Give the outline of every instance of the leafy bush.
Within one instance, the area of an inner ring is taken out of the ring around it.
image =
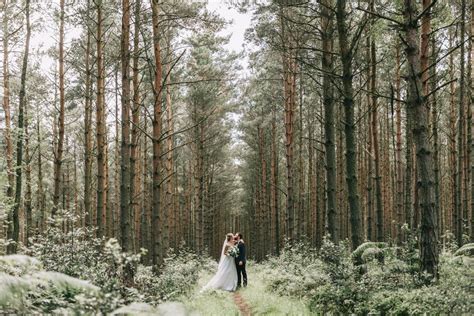
[[[270,289],[281,295],[289,295],[307,299],[312,311],[316,313],[345,314],[366,314],[370,313],[383,314],[468,314],[474,312],[474,295],[472,291],[474,276],[474,271],[448,249],[440,256],[440,278],[438,283],[426,287],[420,280],[421,276],[413,269],[418,259],[418,253],[409,241],[402,247],[390,247],[386,244],[372,243],[365,243],[351,254],[344,242],[337,245],[325,239],[319,253],[308,246],[287,246],[279,257],[272,258],[267,262],[262,264]],[[361,274],[361,262],[364,268]]]
[[[59,225],[52,225],[46,235],[37,237],[30,248],[25,251],[38,259],[26,256],[20,256],[11,263],[11,259],[0,257],[0,271],[6,271],[12,276],[20,276],[28,270],[28,277],[40,280],[47,275],[50,283],[56,285],[53,292],[39,292],[33,296],[38,304],[48,311],[52,310],[49,305],[59,308],[77,308],[81,310],[80,304],[84,305],[82,311],[99,310],[103,313],[109,313],[126,305],[146,303],[156,306],[188,292],[196,283],[199,269],[208,268],[210,260],[199,260],[195,254],[188,250],[182,249],[176,253],[171,253],[157,275],[151,267],[140,264],[140,258],[143,253],[134,255],[123,253],[119,244],[114,238],[109,240],[94,238],[94,231],[90,229],[77,228],[64,234]],[[67,283],[73,279],[76,287],[86,280],[97,287],[99,295],[89,296],[84,301],[85,294],[68,287]],[[64,296],[71,297],[75,303],[55,302]],[[130,270],[133,274],[134,278],[132,283],[127,276]]]
[[[211,261],[207,259],[198,258],[197,255],[186,249],[181,249],[178,253],[172,254],[165,260],[165,264],[160,272],[158,276],[154,274],[151,267],[140,265],[135,276],[135,282],[137,290],[143,294],[143,300],[153,304],[157,304],[174,299],[181,295],[188,293],[194,286],[197,283],[199,275],[198,271],[204,267],[204,263]]]
[[[42,271],[38,269],[40,264],[36,259],[25,256],[16,255],[0,257],[0,296],[0,311],[28,313],[36,312],[41,313],[63,313],[76,311],[93,312],[97,312],[102,301],[101,293],[99,288],[85,281],[74,278],[58,272],[52,272]],[[21,273],[17,273],[19,266],[23,268]]]

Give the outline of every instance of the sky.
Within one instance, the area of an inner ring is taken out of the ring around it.
[[[246,13],[241,13],[233,7],[229,7],[226,3],[228,1],[210,0],[208,2],[208,10],[216,12],[225,19],[233,23],[229,25],[223,30],[223,34],[232,34],[229,42],[226,48],[239,52],[243,48],[245,31],[250,25],[252,16],[250,12]]]
[[[245,41],[244,39],[245,31],[250,25],[252,16],[250,12],[244,13],[240,12],[228,3],[236,0],[208,0],[207,6],[210,11],[218,13],[223,18],[230,23],[222,30],[220,35],[231,35],[229,42],[226,46],[227,49],[237,52],[241,52]],[[58,31],[56,27],[47,27],[40,32],[34,32],[32,35],[31,44],[33,49],[41,47],[43,49],[57,44],[56,39],[58,34],[50,34]],[[66,43],[80,35],[80,28],[72,28],[71,25],[67,25]],[[42,61],[42,68],[47,71],[53,66],[54,62],[51,58],[45,56]],[[245,58],[241,60],[242,65],[245,69],[247,65],[247,59]]]

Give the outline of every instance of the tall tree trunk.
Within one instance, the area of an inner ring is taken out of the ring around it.
[[[306,234],[306,226],[305,213],[306,215],[305,205],[304,201],[306,196],[305,191],[305,176],[303,158],[303,132],[304,128],[303,121],[304,92],[303,73],[304,71],[302,66],[300,67],[299,82],[299,88],[298,121],[298,206],[296,214],[299,216],[295,219],[297,226],[297,236],[298,240],[307,235]],[[266,215],[266,207],[264,210]]]
[[[372,136],[375,171],[375,180],[376,214],[376,240],[380,242],[384,240],[384,215],[382,197],[382,180],[380,170],[380,158],[378,132],[378,117],[377,94],[376,90],[377,76],[377,70],[376,49],[374,36],[372,36],[370,42],[370,55],[371,77],[370,81],[371,85],[370,89],[372,94],[371,100]],[[370,5],[370,10],[374,13],[374,0],[371,0]],[[372,19],[372,32],[374,27],[374,19]]]
[[[337,25],[342,66],[343,100],[345,119],[344,123],[346,152],[346,176],[350,214],[351,232],[351,240],[353,248],[359,247],[362,241],[361,220],[359,202],[359,198],[357,190],[358,186],[357,167],[357,145],[355,137],[354,100],[354,95],[352,83],[353,79],[352,64],[353,53],[349,47],[346,20],[347,13],[346,10],[346,0],[337,0],[337,10],[336,8]]]
[[[463,168],[463,182],[462,189],[463,187],[462,218],[461,227],[463,236],[468,235],[469,233],[468,217],[469,209],[469,162],[470,158],[469,155],[468,138],[470,134],[467,130],[470,128],[469,121],[471,119],[469,115],[471,107],[466,102],[467,96],[469,92],[466,90],[466,86],[469,81],[466,77],[466,57],[465,50],[466,20],[466,0],[461,0],[461,56],[460,78],[459,82],[460,88],[460,97],[459,101],[463,111],[465,119],[462,126],[463,130],[462,134],[463,162],[462,164]],[[462,240],[461,244],[468,241]]]
[[[286,13],[282,5],[281,7],[280,14],[281,26],[281,30],[283,42],[283,52],[282,56],[283,72],[284,94],[284,109],[285,113],[284,117],[285,135],[285,147],[287,178],[287,186],[286,221],[286,237],[290,239],[295,239],[295,203],[294,180],[294,142],[293,138],[294,134],[295,90],[294,92],[295,83],[295,61],[291,51],[286,44],[287,39],[284,14]]]
[[[153,36],[153,47],[155,62],[154,95],[155,94],[153,117],[153,162],[152,191],[152,225],[153,229],[152,233],[153,261],[154,266],[163,264],[164,252],[162,235],[163,217],[160,203],[161,177],[161,144],[160,140],[162,132],[162,123],[161,119],[162,111],[162,72],[160,40],[161,36],[159,28],[159,7],[158,0],[151,0],[152,12]]]
[[[65,75],[64,64],[64,27],[65,5],[64,0],[60,0],[60,9],[59,16],[60,20],[59,33],[59,106],[58,129],[58,134],[57,147],[55,148],[54,159],[54,184],[53,199],[52,216],[55,216],[58,210],[61,187],[61,172],[64,141],[64,128],[65,106],[65,90],[64,79]]]
[[[474,35],[474,0],[471,0],[471,22],[470,35],[471,39],[470,44],[470,93],[471,101],[469,106],[471,113],[471,125],[467,128],[470,128],[471,133],[470,144],[470,151],[471,155],[470,159],[471,167],[470,165],[471,171],[471,212],[470,216],[471,220],[470,225],[470,231],[471,243],[474,242],[474,137],[474,120],[472,120],[472,104],[474,104],[474,51],[473,46],[472,39]]]
[[[450,104],[449,127],[449,146],[450,150],[449,155],[449,159],[451,186],[451,197],[452,197],[450,206],[451,210],[451,216],[450,227],[454,234],[457,241],[458,228],[457,227],[458,220],[457,203],[457,195],[458,193],[456,183],[457,185],[457,163],[456,156],[457,158],[456,147],[456,115],[455,92],[455,81],[454,83],[455,75],[454,58],[454,54],[451,54],[449,59],[450,85]],[[450,31],[449,41],[450,47],[453,47],[453,41],[454,36]]]
[[[170,74],[171,70],[171,40],[168,38],[168,54],[170,59],[167,64],[166,91],[166,113],[167,131],[166,146],[167,150],[166,159],[166,211],[168,216],[166,223],[164,223],[164,236],[166,236],[165,241],[165,248],[167,248],[171,245],[174,249],[176,246],[175,240],[176,226],[176,222],[174,204],[174,160],[173,154],[174,138],[173,134],[174,130],[173,119],[173,112],[171,96],[171,78]]]
[[[121,45],[121,62],[122,84],[121,107],[121,152],[120,203],[120,224],[122,247],[122,251],[127,252],[131,251],[133,242],[131,238],[130,205],[131,207],[130,190],[130,46],[130,5],[129,0],[122,0],[122,22]]]
[[[271,239],[275,244],[275,252],[278,256],[280,252],[280,233],[279,216],[278,209],[279,211],[278,193],[277,189],[278,185],[277,168],[278,161],[277,160],[277,144],[276,115],[276,111],[274,107],[272,107],[271,147],[271,167],[270,178],[271,184],[270,188],[271,192],[270,203],[271,220],[272,226],[271,230],[272,232]]]
[[[333,91],[330,75],[333,71],[332,66],[333,60],[332,56],[333,44],[333,34],[334,32],[332,10],[333,4],[333,0],[324,0],[321,10],[322,22],[322,40],[323,54],[322,58],[323,80],[323,87],[322,91],[323,95],[324,113],[325,156],[327,187],[326,193],[327,197],[327,221],[328,233],[334,242],[338,242],[337,221],[336,212],[337,208],[336,197],[336,157],[335,134],[335,113],[334,115],[335,105]]]
[[[464,97],[465,93],[464,86],[464,80],[465,64],[464,60],[465,52],[465,43],[464,45],[465,37],[464,35],[465,31],[465,0],[461,0],[461,9],[460,34],[460,53],[459,94],[457,136],[457,151],[456,174],[456,207],[455,211],[457,219],[456,226],[456,241],[460,247],[463,243],[463,227],[464,215],[463,209],[463,193],[462,189],[463,185],[463,166],[465,150],[464,149],[464,126],[465,122],[464,111]]]
[[[5,153],[6,157],[7,177],[8,179],[6,191],[6,196],[8,200],[8,205],[12,201],[14,194],[15,176],[15,172],[13,168],[13,147],[11,135],[11,121],[10,98],[10,85],[9,81],[10,77],[9,70],[9,17],[10,17],[8,8],[9,4],[8,0],[4,0],[3,27],[3,101],[2,105],[3,107],[5,124],[4,129]],[[9,207],[7,210],[7,220],[8,224],[7,229],[7,239],[9,240],[13,239],[13,215],[12,211]],[[4,238],[3,229],[4,225],[3,221],[0,225],[1,238]]]
[[[36,128],[38,148],[37,151],[37,204],[36,206],[37,210],[37,223],[36,225],[37,233],[42,234],[45,230],[45,198],[43,182],[43,177],[42,146],[42,142],[40,126],[41,126],[39,112],[40,114],[39,105],[37,105],[37,111]]]
[[[26,19],[26,34],[23,58],[22,62],[20,82],[18,118],[17,128],[18,132],[16,148],[16,179],[15,196],[13,208],[13,233],[12,235],[13,243],[9,244],[7,251],[9,253],[16,253],[19,240],[20,224],[19,212],[21,204],[22,194],[23,147],[24,133],[24,111],[26,104],[26,77],[28,69],[28,63],[31,33],[30,18],[30,0],[25,0],[25,7],[24,11]]]
[[[396,104],[396,153],[395,157],[396,171],[396,189],[397,195],[396,199],[397,201],[396,205],[397,209],[397,218],[396,229],[397,243],[400,244],[403,240],[402,232],[401,227],[404,221],[402,214],[404,209],[403,200],[403,182],[402,159],[402,135],[401,120],[402,122],[401,113],[401,77],[400,46],[400,42],[397,42],[396,55],[396,60],[397,64],[396,69],[396,84],[395,88]]]
[[[133,96],[132,119],[131,143],[130,160],[130,185],[131,207],[131,211],[134,215],[136,223],[135,228],[136,239],[140,240],[141,233],[139,230],[140,217],[139,198],[139,170],[137,162],[139,158],[139,149],[138,147],[140,138],[139,137],[140,112],[141,106],[140,88],[139,75],[139,46],[140,27],[141,19],[140,21],[141,0],[135,0],[134,15],[134,28],[133,51],[133,64],[132,68]],[[137,249],[143,246],[143,242],[137,242]],[[148,190],[145,186],[142,190]]]
[[[30,135],[29,130],[28,101],[25,103],[24,116],[25,114],[24,122],[25,144],[25,180],[26,187],[24,201],[24,211],[26,219],[26,227],[24,230],[25,237],[24,240],[26,246],[29,246],[29,240],[33,235],[33,219],[32,214],[33,210],[32,203],[32,179],[31,175],[32,169],[31,163],[32,157],[30,153]]]
[[[104,100],[105,78],[105,71],[103,51],[103,17],[103,7],[102,0],[98,0],[96,4],[97,18],[97,34],[96,38],[97,52],[97,90],[96,113],[96,128],[97,150],[97,197],[96,216],[98,229],[97,232],[97,237],[103,237],[105,234],[106,191],[106,179],[105,174],[106,170],[106,146],[105,135],[106,131],[105,120],[105,107]]]
[[[437,244],[436,217],[436,206],[434,192],[434,168],[432,148],[429,140],[428,119],[428,109],[426,103],[426,97],[422,89],[421,70],[419,50],[419,38],[418,27],[416,22],[417,12],[416,2],[413,0],[405,0],[404,12],[406,37],[405,39],[407,47],[405,51],[407,59],[408,75],[408,84],[407,113],[412,119],[412,131],[416,148],[416,160],[418,168],[417,187],[419,191],[419,198],[421,213],[420,242],[420,259],[421,261],[420,270],[428,272],[433,278],[437,278],[438,274],[438,261],[439,257]]]
[[[85,70],[86,74],[84,91],[85,95],[84,122],[84,200],[85,226],[89,227],[92,226],[92,201],[91,203],[92,195],[92,80],[91,82],[92,71],[90,63],[91,55],[91,32],[86,24],[87,32],[85,59]],[[88,17],[91,9],[90,2],[92,0],[88,0],[87,7]]]
[[[437,219],[438,237],[442,231],[441,219],[443,218],[440,200],[440,170],[439,147],[438,124],[438,107],[436,90],[437,80],[437,75],[436,66],[432,66],[430,72],[430,85],[432,93],[431,99],[432,129],[433,148],[434,170],[434,184],[435,196],[436,210],[439,212],[436,215]],[[433,34],[432,36],[431,41],[431,63],[436,64],[437,59],[436,44],[436,40]]]

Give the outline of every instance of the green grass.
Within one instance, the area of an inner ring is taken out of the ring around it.
[[[251,308],[253,315],[312,315],[305,301],[295,298],[287,296],[281,296],[268,290],[264,272],[259,266],[249,262],[247,269],[249,280],[249,286],[238,291]],[[190,295],[178,299],[185,304],[187,308],[193,315],[214,316],[239,316],[239,308],[235,305],[232,293],[221,291],[212,291],[201,293],[200,290],[208,281],[212,276],[209,272],[201,271],[199,281],[194,290]]]
[[[188,310],[192,312],[192,315],[213,316],[238,316],[239,313],[238,309],[234,303],[232,293],[221,291],[207,291],[203,293],[200,293],[201,288],[211,279],[212,275],[202,270],[199,281],[191,295],[181,298],[180,301],[184,303]]]
[[[305,301],[295,298],[287,296],[281,296],[268,291],[266,282],[264,272],[259,266],[250,262],[248,265],[247,270],[249,281],[249,286],[239,291],[247,304],[251,306],[252,311],[252,315],[312,315]]]

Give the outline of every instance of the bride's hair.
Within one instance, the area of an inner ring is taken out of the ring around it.
[[[233,239],[234,235],[232,233],[228,233],[226,236],[226,240],[229,241],[231,241]]]

